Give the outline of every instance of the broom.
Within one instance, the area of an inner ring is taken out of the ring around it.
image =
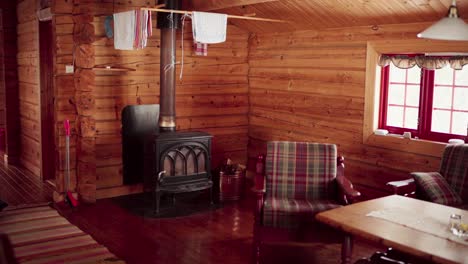
[[[69,189],[70,183],[70,149],[69,143],[70,145],[70,124],[68,119],[64,121],[64,126],[66,134],[66,164],[65,185],[65,200],[69,203],[71,207],[75,207],[78,206],[78,200],[73,197],[72,192],[71,193]]]

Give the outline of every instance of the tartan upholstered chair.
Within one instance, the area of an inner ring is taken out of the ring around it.
[[[468,144],[460,144],[456,145],[448,145],[445,149],[442,156],[440,168],[438,172],[415,172],[411,173],[412,178],[407,180],[390,182],[386,184],[393,187],[394,193],[417,198],[441,204],[468,209]]]
[[[319,212],[335,208],[355,200],[361,195],[344,176],[343,157],[338,158],[336,145],[315,143],[268,141],[266,158],[260,156],[257,165],[256,187],[258,196],[255,216],[254,233],[254,261],[258,263],[260,258],[260,245],[265,240],[277,242],[281,241],[310,242],[318,241],[335,242],[343,241],[342,254],[342,263],[349,263],[351,254],[352,244],[351,237],[343,235],[332,229],[322,225],[315,220],[315,215]],[[264,190],[263,182],[266,186]]]

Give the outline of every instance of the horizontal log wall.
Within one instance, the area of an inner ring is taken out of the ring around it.
[[[338,144],[339,153],[345,156],[346,173],[368,197],[380,196],[389,193],[385,186],[386,181],[404,179],[410,171],[427,171],[437,170],[439,165],[439,157],[431,155],[420,155],[404,151],[373,147],[363,144],[363,133],[366,69],[366,49],[367,41],[380,40],[395,40],[412,39],[427,25],[415,24],[407,25],[387,25],[379,27],[362,27],[286,33],[278,34],[264,34],[256,36],[250,43],[249,62],[250,67],[249,76],[250,87],[249,92],[250,105],[249,124],[249,156],[253,158],[266,150],[265,143],[269,140],[292,140],[333,143]]]
[[[134,187],[123,188],[121,133],[121,111],[127,105],[159,103],[159,62],[160,58],[159,31],[156,27],[155,12],[153,16],[153,36],[149,39],[147,48],[133,51],[114,50],[113,39],[106,38],[104,26],[105,15],[147,5],[154,6],[148,1],[139,0],[133,1],[115,1],[115,4],[101,1],[83,1],[79,4],[64,0],[57,0],[55,4],[55,22],[57,54],[56,67],[56,80],[57,92],[56,107],[57,129],[60,134],[56,142],[60,147],[60,160],[64,154],[64,141],[62,125],[63,120],[67,118],[73,121],[76,116],[73,98],[75,93],[72,76],[65,73],[65,65],[71,62],[73,50],[73,19],[70,12],[90,8],[94,14],[95,39],[94,45],[95,66],[128,67],[137,71],[117,71],[95,70],[95,85],[93,94],[95,101],[96,138],[95,147],[98,197],[105,197],[142,190]],[[184,39],[184,68],[182,80],[177,79],[176,98],[177,130],[199,130],[208,132],[214,135],[212,151],[213,157],[212,166],[216,167],[223,158],[230,157],[236,162],[245,163],[247,155],[248,109],[248,33],[228,25],[228,35],[226,43],[209,45],[207,57],[195,56],[192,49],[191,25],[189,18],[185,27]],[[72,132],[71,168],[75,168],[75,132]],[[177,62],[182,61],[180,29],[177,38]],[[177,78],[180,72],[180,65],[177,65]],[[62,159],[59,163],[63,170]]]
[[[75,93],[74,80],[74,75],[65,72],[65,65],[73,65],[73,49],[74,45],[73,38],[73,29],[74,25],[73,14],[73,1],[69,0],[55,0],[51,7],[54,15],[52,20],[55,40],[54,86],[55,102],[54,106],[55,118],[55,144],[57,152],[55,165],[56,163],[56,193],[54,193],[54,200],[57,201],[63,199],[57,195],[65,190],[64,182],[65,166],[65,133],[63,124],[64,120],[70,120],[71,129],[70,150],[70,190],[76,190],[76,125],[75,120],[77,115],[74,106],[74,97]]]
[[[40,93],[39,62],[38,21],[36,17],[37,0],[24,0],[18,1],[17,10],[18,25],[17,26],[17,45],[18,51],[17,56],[18,66],[19,94],[21,137],[21,149],[20,160],[21,164],[36,175],[40,176],[41,165],[40,126],[41,119],[40,110]]]

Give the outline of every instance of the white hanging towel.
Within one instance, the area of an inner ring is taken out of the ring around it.
[[[114,45],[115,49],[126,50],[134,50],[135,28],[135,11],[128,11],[126,12],[114,13]]]
[[[220,43],[226,41],[227,16],[226,14],[222,14],[202,12],[192,12],[192,27],[194,42],[209,43]]]

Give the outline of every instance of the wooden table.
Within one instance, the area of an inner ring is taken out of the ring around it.
[[[385,197],[358,203],[327,211],[317,214],[317,220],[326,224],[342,230],[355,236],[359,237],[426,259],[439,263],[468,263],[468,246],[436,235],[424,232],[386,220],[365,215],[371,212],[390,208],[390,211],[393,208],[412,211],[415,217],[429,217],[435,221],[439,221],[439,225],[448,225],[449,218],[451,214],[458,214],[462,215],[462,222],[468,222],[468,211],[396,195]]]

